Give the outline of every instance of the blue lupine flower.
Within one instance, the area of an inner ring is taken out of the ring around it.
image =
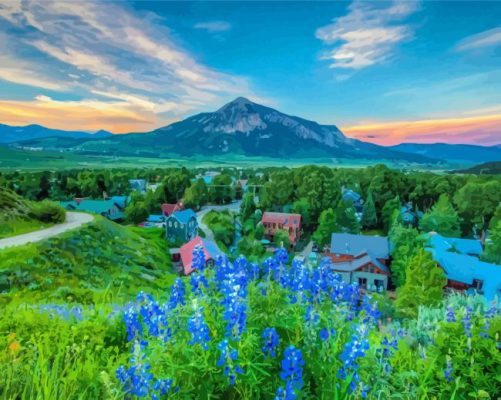
[[[447,308],[446,317],[447,322],[456,322],[456,318],[453,307],[452,306],[448,306]]]
[[[469,338],[471,338],[472,334],[471,335],[472,321],[472,309],[470,306],[466,306],[465,312],[462,319],[462,323],[465,333],[465,335]]]
[[[292,345],[289,345],[285,351],[281,366],[280,378],[285,383],[285,387],[278,388],[275,399],[282,399],[291,400],[297,398],[296,391],[300,391],[303,385],[303,381],[302,377],[304,362],[301,350],[296,348]]]
[[[288,255],[286,249],[282,248],[277,248],[274,253],[275,259],[279,264],[286,264],[288,260]]]
[[[176,278],[171,288],[171,294],[169,299],[168,308],[171,310],[175,309],[179,305],[185,305],[185,298],[186,290],[184,282],[181,278]]]
[[[243,370],[239,364],[235,363],[238,359],[238,350],[229,348],[229,343],[227,339],[225,339],[218,344],[218,348],[221,352],[220,357],[217,363],[217,366],[223,366],[224,375],[229,377],[229,381],[230,385],[234,385],[236,378],[237,374],[242,374]]]
[[[444,378],[445,378],[447,382],[451,382],[453,379],[452,375],[454,370],[453,371],[452,363],[450,357],[447,357],[447,362],[446,367],[443,372],[444,374]]]
[[[325,328],[324,328],[320,331],[319,336],[322,341],[326,341],[330,336],[329,331]]]
[[[205,276],[200,273],[195,272],[190,275],[190,277],[191,291],[196,295],[200,295],[203,293],[202,288],[208,288],[209,284]]]
[[[338,377],[345,380],[350,373],[353,376],[349,386],[351,393],[355,390],[360,379],[357,372],[358,370],[358,359],[365,356],[366,352],[369,348],[369,343],[367,337],[367,330],[364,325],[360,325],[357,329],[356,333],[352,336],[351,340],[346,344],[343,351],[340,356],[343,365],[338,373]]]
[[[129,303],[124,310],[123,315],[123,320],[125,324],[127,333],[127,341],[131,341],[138,336],[142,335],[142,326],[139,319],[139,314],[136,309],[133,303]]]
[[[194,247],[192,255],[193,255],[192,262],[192,268],[197,271],[202,272],[203,272],[206,266],[206,263],[204,250],[202,246],[198,245]]]
[[[188,323],[188,332],[192,333],[192,338],[189,342],[190,346],[196,343],[200,344],[205,350],[209,349],[207,343],[211,340],[210,337],[209,329],[205,321],[203,313],[203,307],[195,307],[195,312],[193,316],[189,318]]]
[[[488,338],[489,336],[488,332],[490,328],[491,324],[490,320],[494,318],[498,312],[499,312],[495,301],[493,301],[490,308],[484,313],[485,320],[484,324],[480,333],[480,336],[484,338]]]
[[[263,353],[267,356],[276,357],[276,349],[280,342],[280,338],[278,333],[275,328],[266,328],[263,332],[262,337],[264,341],[264,344],[262,348]]]

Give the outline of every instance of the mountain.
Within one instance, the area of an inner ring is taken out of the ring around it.
[[[464,174],[490,175],[494,175],[501,174],[501,162],[489,162],[476,165],[466,169],[450,171],[453,173]]]
[[[10,143],[28,140],[45,138],[50,137],[59,137],[80,139],[91,138],[104,138],[110,136],[112,133],[102,130],[101,130],[93,134],[81,131],[67,131],[47,128],[43,126],[34,124],[25,126],[12,126],[0,124],[0,143]]]
[[[402,153],[385,147],[348,138],[334,125],[321,125],[315,122],[284,114],[271,108],[254,103],[244,98],[240,97],[213,112],[201,113],[148,133],[135,133],[109,136],[103,139],[89,138],[74,140],[65,139],[65,142],[43,139],[20,143],[20,145],[39,147],[50,150],[59,150],[64,149],[79,153],[88,154],[153,157],[180,156],[188,157],[197,156],[244,155],[294,159],[322,157],[328,158],[386,160],[426,163],[435,161],[420,155]]]
[[[464,144],[452,144],[440,143],[430,144],[408,143],[403,143],[398,145],[389,147],[393,150],[409,154],[419,155],[445,162],[450,161],[457,162],[480,163],[491,161],[501,161],[501,145],[491,146],[490,147]]]

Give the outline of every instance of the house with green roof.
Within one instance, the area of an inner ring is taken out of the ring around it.
[[[67,210],[72,211],[77,211],[97,214],[114,221],[121,220],[125,218],[124,210],[128,199],[124,196],[117,196],[104,200],[84,199],[78,198],[71,201],[60,202],[60,205]]]

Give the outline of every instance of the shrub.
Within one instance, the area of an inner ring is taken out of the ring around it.
[[[40,221],[46,223],[60,223],[64,222],[66,217],[66,213],[64,209],[57,204],[47,200],[39,202],[31,202],[30,206],[29,217]]]

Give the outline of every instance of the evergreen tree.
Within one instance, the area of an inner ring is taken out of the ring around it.
[[[342,231],[344,232],[356,234],[360,233],[360,223],[357,217],[356,212],[354,208],[351,203],[341,200],[338,204],[335,210],[336,221]]]
[[[330,208],[323,211],[322,212],[319,218],[318,227],[313,236],[314,241],[321,246],[327,245],[330,241],[333,232],[339,232],[340,228],[337,222],[335,212]]]
[[[460,231],[459,218],[457,213],[453,207],[447,195],[441,195],[436,204],[431,208],[433,209],[427,211],[420,221],[420,228],[424,231],[428,232],[433,231],[445,236],[458,237],[460,236]]]
[[[423,247],[419,240],[419,233],[416,229],[405,227],[399,224],[395,224],[391,229],[389,235],[392,250],[391,253],[392,257],[391,270],[392,282],[399,287],[405,283],[406,273],[406,268],[409,261],[416,253],[418,250],[423,248]]]
[[[254,198],[252,194],[253,193],[246,193],[243,198],[240,209],[241,221],[245,221],[252,217],[255,211],[256,207],[254,203]]]
[[[398,195],[392,199],[388,200],[384,205],[382,212],[382,217],[383,229],[388,233],[390,229],[394,222],[397,220],[400,206],[400,199]]]
[[[376,210],[371,190],[369,192],[366,201],[363,207],[363,214],[361,223],[364,228],[374,228],[377,223],[377,217]]]
[[[401,288],[397,290],[397,298],[395,304],[401,316],[411,318],[416,318],[418,314],[419,306],[434,306],[439,304],[443,298],[443,289],[447,282],[445,275],[443,270],[437,266],[430,253],[423,249],[421,249],[411,258],[407,261],[405,283]]]

